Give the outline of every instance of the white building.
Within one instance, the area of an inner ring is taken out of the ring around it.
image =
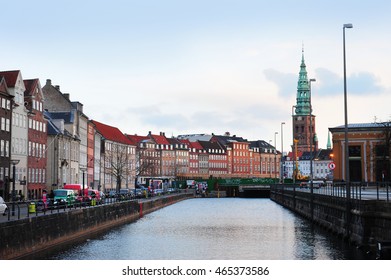
[[[14,71],[6,71],[0,72],[0,76],[4,77],[6,81],[10,95],[14,97],[14,101],[12,104],[13,108],[11,132],[11,162],[15,160],[19,161],[15,166],[15,189],[16,193],[21,192],[26,198],[27,188],[26,184],[22,185],[20,183],[21,181],[25,182],[27,177],[27,159],[28,137],[28,120],[27,115],[28,111],[24,105],[24,99],[25,85],[21,73],[18,69]],[[12,170],[13,168],[11,163],[11,179],[12,177]]]

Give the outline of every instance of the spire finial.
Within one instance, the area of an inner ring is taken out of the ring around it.
[[[327,145],[327,149],[329,149],[330,151],[331,147],[330,133],[328,130],[328,136]]]

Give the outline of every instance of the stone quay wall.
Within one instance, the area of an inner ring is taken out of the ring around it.
[[[61,249],[86,240],[115,227],[130,223],[135,221],[144,215],[174,203],[195,196],[191,193],[183,193],[146,200],[134,201],[124,201],[92,207],[55,212],[49,214],[17,220],[5,222],[0,224],[0,259],[41,259]]]
[[[350,211],[348,209],[345,198],[318,194],[314,194],[311,201],[311,193],[284,189],[272,188],[270,198],[277,203],[310,220],[333,233],[341,236],[356,245],[367,247],[371,250],[375,250],[376,243],[391,240],[391,203],[386,201],[366,200],[358,200],[352,199],[349,207]]]

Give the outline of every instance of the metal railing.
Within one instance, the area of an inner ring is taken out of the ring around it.
[[[391,182],[379,182],[375,183],[361,182],[350,182],[350,198],[357,200],[375,200],[382,201],[391,202]],[[319,185],[313,188],[313,193],[316,194],[325,195],[329,196],[336,197],[346,198],[347,191],[345,182],[327,182],[320,186]],[[310,184],[301,185],[299,184],[276,184],[271,186],[271,190],[283,191],[284,190],[292,190],[296,192],[311,192]]]
[[[0,222],[23,219],[33,217],[68,211],[75,209],[79,209],[89,207],[99,207],[100,205],[104,205],[118,203],[126,201],[137,201],[141,200],[150,199],[154,197],[158,197],[170,194],[172,193],[160,193],[156,195],[151,194],[147,195],[144,194],[136,196],[134,194],[124,195],[118,195],[111,197],[105,197],[100,201],[96,201],[96,203],[92,203],[86,200],[82,201],[76,200],[71,203],[64,203],[55,205],[50,203],[50,199],[47,200],[46,204],[41,200],[35,200],[19,201],[11,202],[7,203],[8,209],[7,213],[4,217],[0,215]],[[14,204],[14,213],[11,209]],[[181,191],[179,189],[174,193],[178,193]]]

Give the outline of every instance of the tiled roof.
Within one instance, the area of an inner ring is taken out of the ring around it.
[[[265,141],[263,140],[259,140],[255,141],[250,141],[250,148],[257,148],[270,149],[274,149],[274,146],[273,146]]]
[[[332,154],[332,150],[328,149],[320,149],[318,154],[317,157],[320,160],[329,160],[331,159],[330,155]]]
[[[50,112],[50,117],[53,119],[63,119],[65,123],[74,123],[75,119],[75,110],[71,110],[73,111],[65,112]]]
[[[16,81],[20,72],[20,70],[14,70],[10,71],[0,71],[0,76],[3,76],[6,80],[8,88],[9,87],[14,87],[16,83]]]
[[[61,131],[61,129],[54,123],[50,113],[46,111],[44,111],[45,120],[46,118],[47,120],[47,134],[50,135],[57,135],[61,134],[70,137],[75,137],[65,129],[63,130],[65,131]]]
[[[186,149],[186,151],[189,147],[188,144],[183,142],[180,140],[176,138],[172,138],[174,137],[170,138],[167,138],[167,139],[172,146],[176,149]]]
[[[310,160],[312,156],[313,160],[314,159],[316,155],[316,152],[315,151],[311,153],[312,152],[306,151],[305,152],[304,151],[300,157],[301,160]]]
[[[30,95],[34,94],[33,93],[33,91],[36,87],[39,80],[37,79],[28,79],[30,80],[25,80],[23,81],[26,89],[25,94]]]
[[[134,144],[117,128],[93,120],[91,121],[95,126],[96,130],[105,138],[114,142],[130,145]]]
[[[209,153],[218,154],[222,154],[217,151],[220,150],[224,151],[224,149],[218,142],[202,141],[198,141],[199,143],[203,148],[205,150]]]
[[[348,129],[372,129],[381,128],[387,126],[388,128],[391,124],[390,122],[382,122],[378,123],[356,123],[348,124]],[[340,130],[345,128],[345,125],[340,125],[342,126],[332,127],[334,128],[329,128],[330,131]]]
[[[288,157],[292,159],[293,159],[294,155],[294,153],[293,152],[289,152],[287,156]],[[299,151],[298,150],[297,155],[299,158],[302,156],[303,152]]]
[[[223,145],[227,145],[228,142],[247,142],[247,140],[241,137],[236,137],[236,135],[232,136],[218,135],[214,135],[211,140],[216,139],[219,143]]]
[[[133,135],[126,134],[125,136],[135,145],[136,145],[142,141],[147,140],[150,138],[147,136]]]
[[[0,76],[0,92],[8,96],[9,95],[8,93],[8,89],[6,81],[4,77]]]
[[[204,149],[201,144],[197,141],[198,142],[190,142],[192,146],[193,147],[197,149],[198,150],[204,150]]]
[[[169,145],[170,143],[164,135],[160,135],[150,134],[150,136],[155,142],[157,144]]]

